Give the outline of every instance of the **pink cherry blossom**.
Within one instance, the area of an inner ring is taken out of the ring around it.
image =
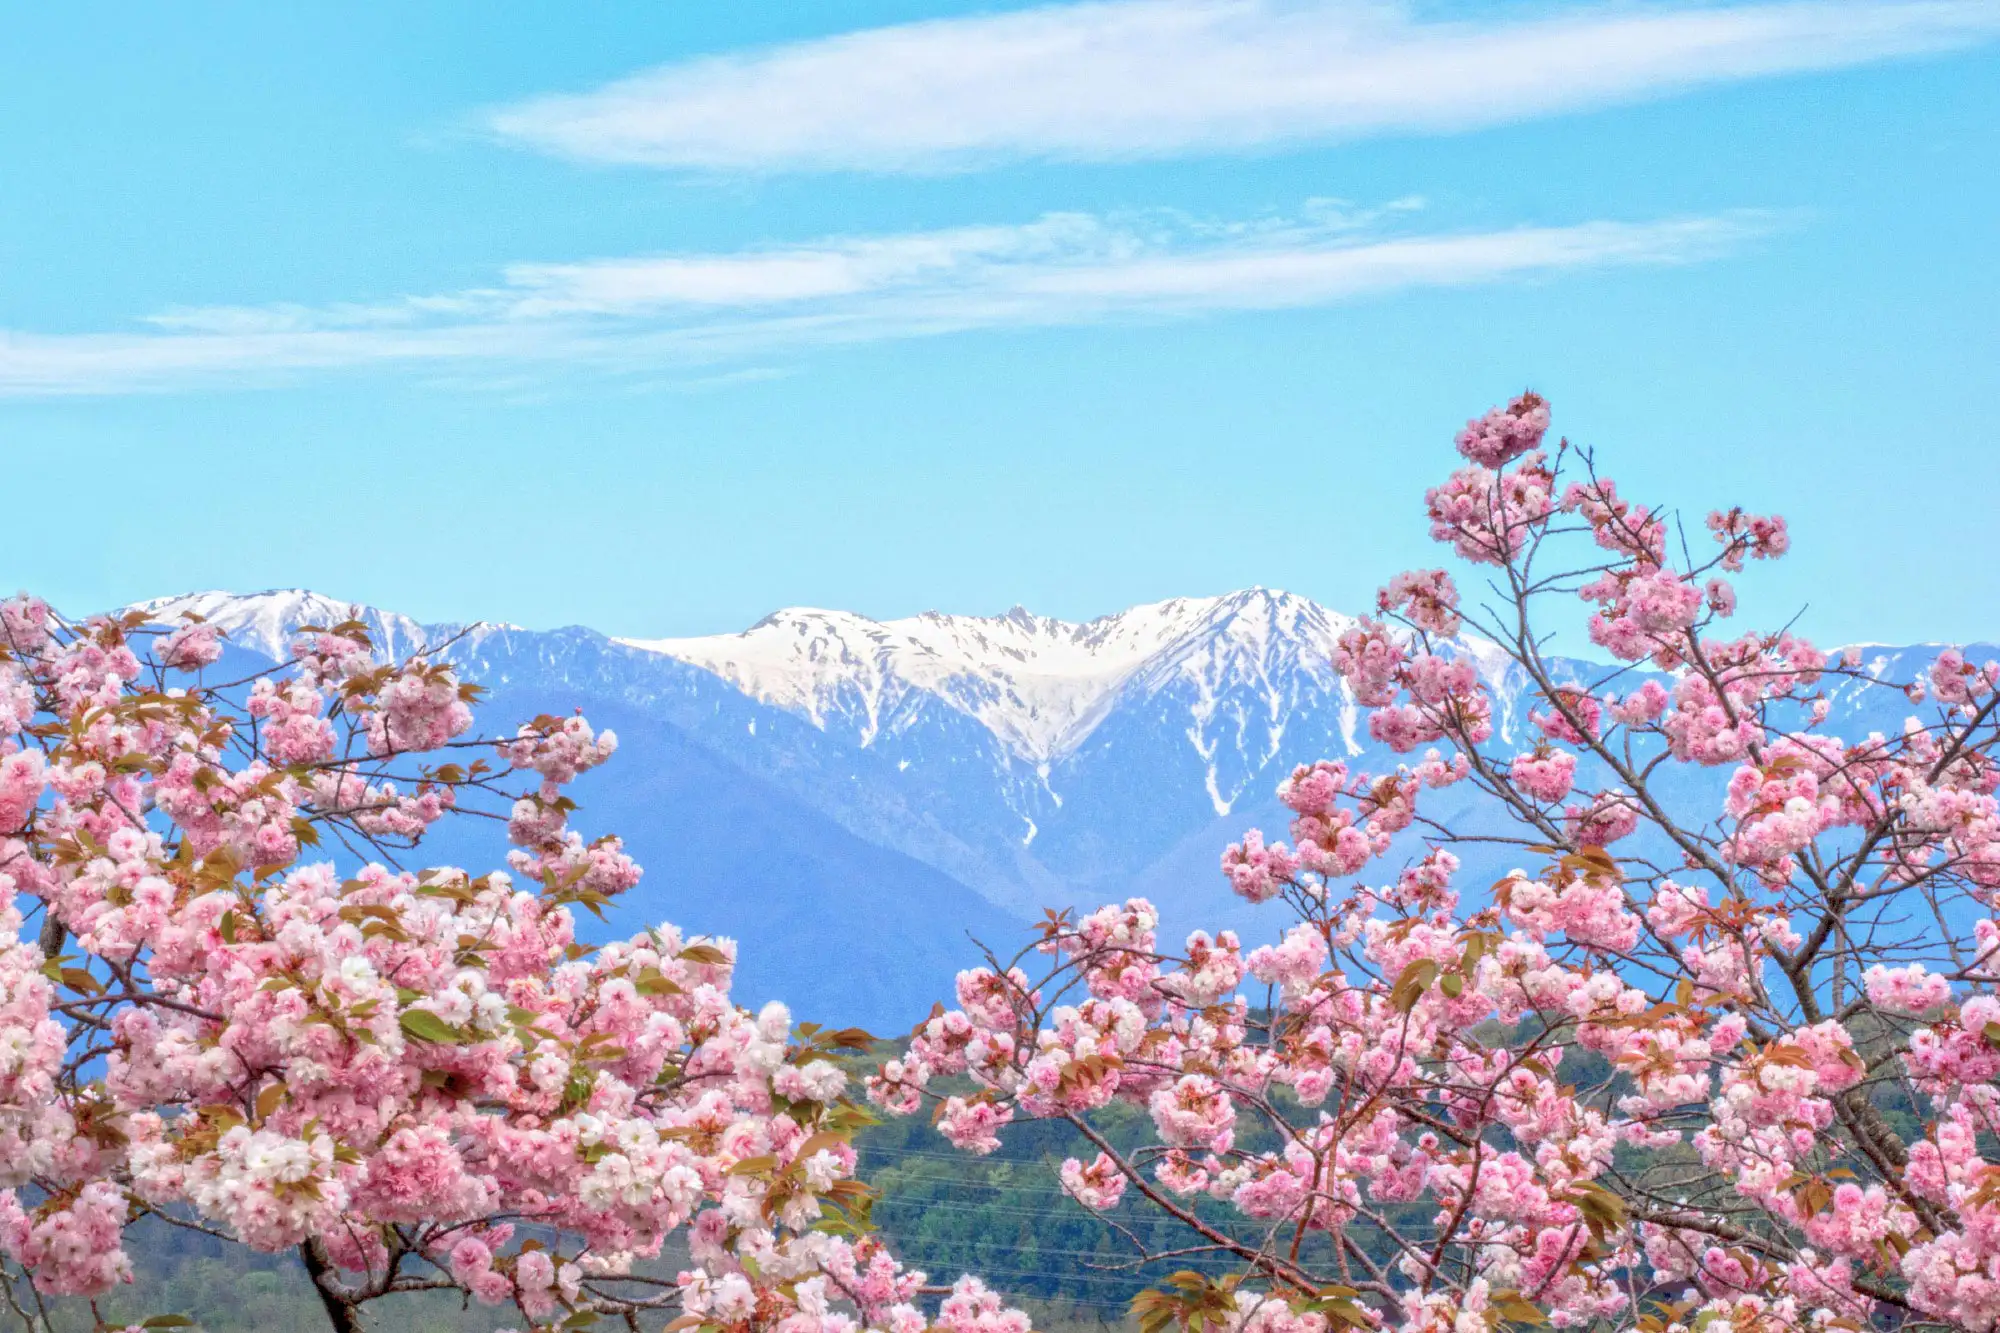
[[[1331,656],[1375,743],[1423,761],[1366,774],[1354,754],[1295,768],[1277,792],[1292,819],[1286,844],[1250,832],[1222,860],[1229,886],[1272,919],[1265,935],[1195,932],[1181,957],[1161,952],[1150,903],[1053,916],[1021,957],[1046,966],[965,973],[957,998],[868,1082],[872,1098],[899,1115],[937,1103],[946,1137],[988,1152],[1021,1120],[1057,1121],[1099,1150],[1062,1162],[1062,1189],[1091,1208],[1136,1205],[1180,1245],[1229,1264],[1227,1277],[1179,1273],[1144,1305],[1193,1327],[1296,1333],[1372,1328],[1407,1333],[1487,1333],[1499,1327],[1640,1328],[1650,1333],[1828,1333],[1877,1325],[1994,1333],[2000,1313],[2000,737],[1987,720],[2000,671],[1947,648],[1908,681],[1850,652],[1833,658],[1788,628],[1719,636],[1713,624],[1739,607],[1731,576],[1789,550],[1785,521],[1729,507],[1708,518],[1721,551],[1682,548],[1675,515],[1626,500],[1591,452],[1538,453],[1547,405],[1527,398],[1475,420],[1458,439],[1468,463],[1425,496],[1432,537],[1481,571],[1500,603],[1486,625],[1459,603],[1448,571],[1421,569],[1390,580],[1376,611],[1341,634]],[[1614,663],[1551,662],[1543,606],[1565,597]],[[1477,663],[1440,638],[1475,634],[1493,645]],[[1505,856],[1521,867],[1497,882],[1463,867]],[[927,1086],[936,1076],[970,1078],[979,1098]],[[1940,706],[1897,722],[1906,699]]]
[[[1576,762],[1574,754],[1567,751],[1552,750],[1525,753],[1515,756],[1510,765],[1509,772],[1516,786],[1535,801],[1547,804],[1558,802],[1568,795],[1572,787]]]
[[[1906,1014],[1921,1014],[1945,1004],[1950,997],[1950,983],[1945,977],[1930,972],[1921,964],[1912,963],[1902,968],[1892,969],[1879,964],[1867,970],[1864,981],[1870,1000],[1884,1011]]]
[[[616,741],[581,718],[538,718],[500,740],[469,738],[478,692],[430,656],[382,661],[359,621],[302,631],[288,666],[222,689],[195,674],[218,659],[218,637],[199,621],[161,634],[130,617],[71,624],[29,598],[0,604],[0,1269],[15,1297],[92,1298],[132,1278],[125,1227],[147,1212],[267,1251],[294,1250],[345,1327],[364,1304],[443,1282],[536,1328],[669,1311],[766,1319],[790,1333],[846,1333],[867,1326],[919,1333],[922,1279],[859,1227],[832,1233],[821,1224],[857,1216],[853,1131],[861,1122],[838,1058],[859,1036],[794,1026],[783,1005],[743,1009],[729,995],[736,946],[666,926],[593,947],[577,941],[571,904],[597,909],[639,881],[616,836],[584,833],[565,785],[613,755]],[[507,869],[476,873],[411,857],[438,822],[466,812],[504,823],[514,844]],[[1190,998],[1223,994],[1243,975],[1233,936],[1194,946],[1179,983]],[[1150,994],[1153,917],[1106,916],[1101,938],[1130,945],[1116,984]],[[632,1268],[685,1228],[692,1265],[674,1285],[634,1282]],[[967,1325],[1025,1330],[1024,1318],[970,1289],[960,1299]],[[963,1117],[988,1137],[1013,1111],[989,1098]]]
[[[1101,1153],[1087,1165],[1074,1158],[1065,1159],[1060,1172],[1063,1187],[1084,1206],[1099,1211],[1115,1208],[1122,1198],[1127,1180],[1111,1158]]]
[[[1442,637],[1449,637],[1457,633],[1461,623],[1458,611],[1458,592],[1449,574],[1441,569],[1406,572],[1399,574],[1378,594],[1377,610],[1386,615],[1400,615],[1417,628]]]
[[[1533,392],[1526,392],[1503,407],[1496,408],[1467,424],[1457,437],[1458,452],[1473,462],[1489,468],[1497,468],[1538,447],[1550,424],[1550,412],[1546,401]]]

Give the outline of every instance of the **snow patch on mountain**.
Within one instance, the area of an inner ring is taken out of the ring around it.
[[[1071,753],[1120,700],[1152,694],[1179,679],[1197,684],[1197,723],[1205,722],[1217,698],[1245,678],[1269,682],[1299,666],[1302,655],[1322,665],[1349,620],[1295,595],[1258,588],[1218,597],[1170,599],[1081,623],[1039,616],[1018,607],[1001,617],[977,617],[930,612],[889,622],[815,607],[782,609],[741,633],[692,638],[616,641],[627,647],[665,655],[712,672],[754,699],[804,715],[822,729],[848,725],[861,745],[870,745],[929,700],[974,718],[1018,758],[1041,766]],[[1265,694],[1274,719],[1284,710],[1275,686]]]
[[[289,645],[301,625],[330,626],[352,619],[371,620],[389,627],[404,646],[425,641],[425,628],[407,617],[391,612],[382,612],[336,599],[304,589],[285,589],[243,594],[212,590],[150,600],[128,608],[146,612],[158,623],[171,625],[193,616],[219,627],[233,644],[281,661],[290,658]]]
[[[469,628],[458,624],[425,625],[405,615],[296,588],[244,594],[215,590],[155,598],[124,609],[143,611],[156,623],[174,626],[191,615],[221,628],[231,643],[281,662],[291,658],[290,644],[301,626],[329,627],[353,619],[367,624],[378,650],[395,658],[452,641],[477,640],[490,633],[517,629],[505,624],[484,624]]]
[[[886,622],[839,610],[789,607],[738,633],[689,638],[612,640],[626,650],[698,668],[757,702],[802,716],[820,731],[867,749],[887,737],[914,737],[955,716],[970,719],[998,742],[1000,754],[1030,765],[1044,796],[1061,807],[1049,775],[1120,708],[1151,704],[1174,717],[1203,768],[1209,803],[1218,815],[1228,813],[1245,787],[1275,759],[1298,710],[1335,706],[1345,751],[1356,756],[1367,744],[1351,694],[1330,667],[1334,644],[1355,620],[1296,594],[1257,587],[1219,596],[1168,599],[1080,623],[1039,616],[1019,607],[994,618],[931,612]],[[523,632],[511,625],[424,624],[406,616],[299,588],[244,594],[210,591],[154,599],[135,606],[161,624],[196,615],[224,629],[232,643],[282,662],[298,627],[360,619],[369,626],[379,650],[396,657],[449,644],[449,656],[474,664],[489,637]],[[1456,649],[1470,655],[1495,691],[1502,737],[1514,730],[1513,682],[1499,646],[1465,634]]]

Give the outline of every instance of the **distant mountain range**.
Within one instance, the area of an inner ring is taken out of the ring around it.
[[[1277,921],[1229,895],[1217,865],[1222,848],[1253,826],[1281,837],[1286,821],[1273,789],[1293,765],[1331,755],[1381,770],[1397,760],[1368,739],[1362,715],[1328,663],[1333,642],[1353,619],[1295,594],[1254,588],[1218,597],[1173,599],[1078,624],[1016,610],[998,618],[927,614],[883,623],[840,610],[780,610],[740,634],[664,640],[616,639],[587,628],[433,625],[303,591],[192,594],[143,604],[165,622],[190,609],[227,629],[237,652],[281,660],[293,627],[360,615],[390,653],[454,640],[444,655],[493,692],[484,708],[487,727],[576,706],[620,734],[619,757],[578,784],[582,829],[618,832],[648,871],[614,922],[623,930],[658,917],[741,940],[743,998],[784,997],[802,1016],[902,1028],[947,994],[953,972],[978,960],[969,935],[1010,953],[1040,908],[1148,895],[1177,929],[1228,926],[1262,939]],[[1533,700],[1497,646],[1469,636],[1459,642],[1495,693],[1500,740],[1517,740]],[[490,863],[501,848],[458,831],[430,857]],[[1878,648],[1870,654],[1906,676],[1926,650]],[[1865,731],[1901,722],[1858,714],[1834,720]]]

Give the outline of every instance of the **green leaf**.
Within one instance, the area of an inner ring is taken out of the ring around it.
[[[406,1035],[425,1041],[441,1044],[463,1044],[467,1039],[464,1033],[446,1022],[436,1014],[427,1010],[411,1009],[403,1012],[400,1017],[400,1026]]]
[[[1364,1309],[1353,1301],[1342,1298],[1336,1298],[1325,1302],[1321,1312],[1331,1316],[1336,1322],[1359,1329],[1373,1328],[1373,1323]]]
[[[1547,1314],[1538,1307],[1524,1300],[1515,1300],[1500,1303],[1494,1306],[1509,1322],[1540,1326],[1548,1325],[1549,1321]]]
[[[648,967],[643,969],[634,980],[634,986],[638,993],[644,995],[673,995],[682,993],[682,988],[664,975],[656,968]]]

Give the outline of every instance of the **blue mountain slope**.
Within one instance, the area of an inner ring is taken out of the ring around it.
[[[646,872],[641,884],[615,903],[606,928],[584,920],[590,935],[627,934],[661,921],[739,941],[738,1000],[753,1006],[780,997],[802,1018],[887,1032],[905,1029],[951,988],[952,976],[975,956],[967,932],[1001,945],[1018,933],[1022,924],[949,877],[901,853],[863,841],[774,784],[756,778],[697,744],[684,731],[617,701],[574,695],[563,700],[619,734],[621,747],[612,761],[580,778],[569,790],[581,806],[573,824],[588,837],[615,831]],[[481,710],[485,719],[532,717],[554,704],[544,691],[496,690]],[[477,864],[492,864],[506,849],[497,829],[434,844],[430,856],[446,851]]]

